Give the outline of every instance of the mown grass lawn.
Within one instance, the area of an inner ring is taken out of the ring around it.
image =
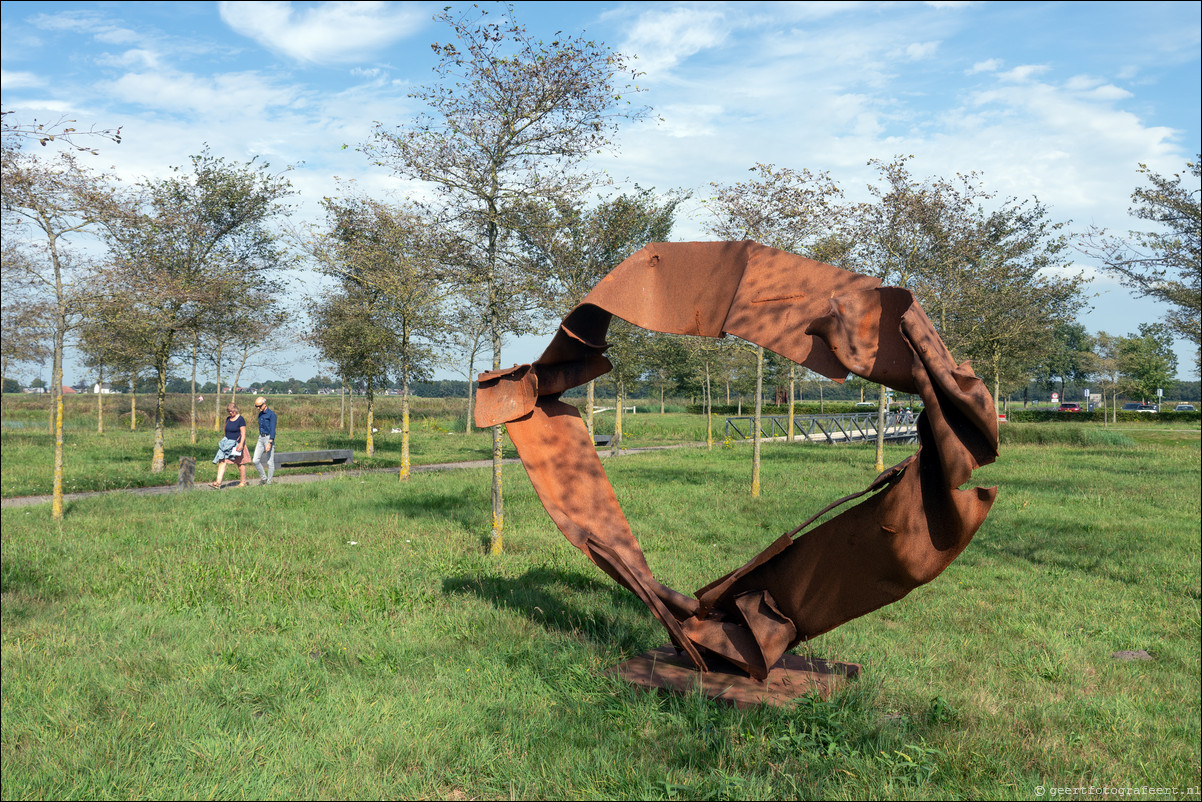
[[[700,698],[645,695],[612,678],[605,669],[667,639],[641,604],[586,561],[552,526],[519,467],[506,468],[506,554],[487,557],[487,470],[417,475],[403,485],[390,475],[345,476],[323,483],[151,497],[108,495],[73,502],[61,527],[51,525],[46,505],[3,510],[2,745],[4,798],[325,797],[546,798],[1035,798],[1035,788],[1168,786],[1197,796],[1200,771],[1199,454],[1197,446],[1130,445],[1014,445],[975,478],[1002,488],[995,510],[966,552],[943,576],[897,603],[808,643],[811,653],[864,664],[864,676],[831,702],[804,700],[790,709],[735,710]],[[763,499],[749,499],[747,449],[680,450],[605,462],[657,577],[687,592],[734,566],[826,502],[871,480],[871,451],[862,448],[768,445]],[[1154,660],[1122,662],[1113,653],[1140,648]],[[893,447],[894,462],[913,447]]]

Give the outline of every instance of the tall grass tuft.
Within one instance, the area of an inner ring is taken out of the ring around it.
[[[1135,445],[1135,440],[1129,435],[1121,431],[1098,426],[1065,424],[1034,424],[1006,423],[1001,426],[999,432],[999,440],[1002,445],[1024,444],[1089,446],[1105,446],[1126,447]]]

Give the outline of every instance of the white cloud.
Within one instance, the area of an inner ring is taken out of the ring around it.
[[[141,48],[134,48],[118,54],[103,54],[96,57],[96,63],[100,65],[123,68],[135,67],[139,68],[156,69],[161,66],[161,60],[157,52]]]
[[[723,14],[717,10],[690,8],[675,8],[667,11],[648,11],[640,15],[626,41],[620,49],[623,53],[637,56],[636,68],[651,75],[666,71],[696,53],[719,46],[726,40],[729,31]]]
[[[905,48],[905,57],[913,61],[928,59],[934,56],[940,44],[938,41],[932,41],[920,43],[912,43]]]
[[[89,35],[104,43],[125,45],[141,41],[141,35],[133,30],[114,24],[98,12],[83,9],[36,15],[29,20],[37,28],[55,31],[69,31]]]
[[[1004,80],[1020,83],[1024,82],[1039,74],[1046,72],[1049,68],[1045,65],[1021,65],[999,75]]]
[[[378,2],[330,2],[300,10],[288,2],[220,2],[219,6],[221,17],[233,30],[258,42],[265,47],[301,61],[320,63],[357,61],[416,32],[427,16],[415,6]]]
[[[128,29],[112,26],[95,32],[95,38],[99,41],[109,44],[125,45],[135,43],[141,40],[141,36],[136,32]]]
[[[971,69],[967,71],[970,74],[985,72],[995,72],[1001,68],[1003,62],[998,59],[990,59],[983,61],[974,63]]]
[[[199,77],[191,74],[161,70],[160,71],[127,73],[114,81],[101,84],[101,88],[122,101],[169,112],[189,112],[211,117],[239,119],[262,113],[267,107],[289,107],[298,102],[298,92],[292,88],[271,86],[255,73],[231,73],[217,74],[210,77]]]
[[[15,89],[41,87],[45,85],[46,81],[37,75],[31,72],[21,71],[10,71],[0,69],[0,83],[6,89]]]

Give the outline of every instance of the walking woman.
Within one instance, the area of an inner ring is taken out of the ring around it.
[[[227,408],[227,418],[225,422],[224,437],[218,442],[218,450],[212,462],[218,465],[216,480],[208,486],[220,490],[226,466],[232,464],[238,466],[240,480],[237,487],[247,487],[246,474],[246,466],[251,458],[246,449],[247,424],[235,404],[230,403]]]

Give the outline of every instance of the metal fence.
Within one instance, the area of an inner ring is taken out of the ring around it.
[[[877,411],[859,413],[794,416],[794,438],[802,440],[831,443],[852,442],[877,439]],[[884,438],[890,440],[908,442],[917,441],[916,416],[911,412],[902,410],[887,413],[885,419]],[[732,440],[751,439],[754,423],[754,416],[726,417],[726,438]],[[761,415],[761,438],[788,437],[788,415]]]

